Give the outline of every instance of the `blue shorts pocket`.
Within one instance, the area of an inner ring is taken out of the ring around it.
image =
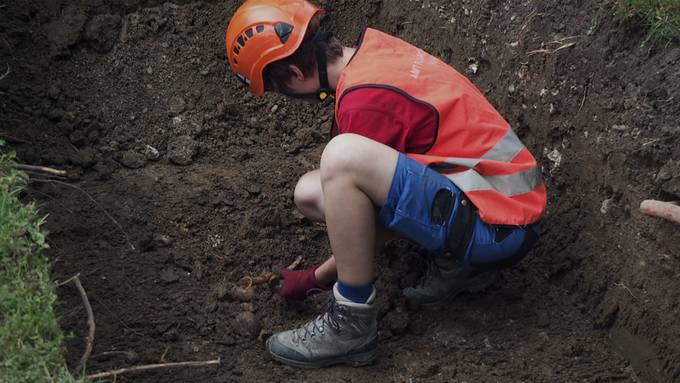
[[[521,260],[537,241],[539,236],[541,227],[540,223],[524,226],[517,226],[513,227],[493,225],[485,223],[477,216],[469,250],[465,258],[467,264],[476,269],[498,269],[511,266]]]

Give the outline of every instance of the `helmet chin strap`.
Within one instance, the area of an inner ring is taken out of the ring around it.
[[[329,33],[319,31],[313,36],[311,41],[315,47],[318,75],[320,84],[320,88],[316,92],[308,93],[282,93],[285,95],[292,98],[319,101],[325,106],[333,103],[335,91],[330,88],[328,77],[327,60],[327,42],[330,35]]]

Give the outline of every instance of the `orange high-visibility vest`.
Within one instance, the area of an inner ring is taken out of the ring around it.
[[[450,66],[426,52],[399,39],[373,29],[367,29],[364,34],[355,54],[341,75],[337,88],[336,117],[344,96],[356,89],[371,87],[389,89],[400,93],[412,100],[427,106],[435,112],[437,124],[431,146],[422,153],[405,153],[410,157],[448,177],[477,206],[481,220],[490,224],[523,225],[539,222],[545,212],[547,196],[539,165],[532,155],[515,134],[509,124],[495,109],[469,80]]]

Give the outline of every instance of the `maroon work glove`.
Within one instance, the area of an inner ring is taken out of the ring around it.
[[[281,277],[278,287],[275,291],[281,296],[287,299],[296,300],[302,300],[311,295],[317,294],[321,292],[330,290],[333,285],[327,286],[321,285],[316,279],[314,272],[321,265],[316,265],[308,269],[299,271],[293,271],[285,269],[281,269],[277,271]]]

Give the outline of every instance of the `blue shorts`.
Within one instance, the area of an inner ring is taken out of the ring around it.
[[[477,269],[495,269],[509,266],[520,260],[536,242],[540,233],[540,223],[524,226],[508,226],[487,224],[480,219],[474,207],[462,191],[446,177],[410,158],[400,153],[391,187],[384,205],[378,213],[378,223],[384,227],[400,234],[414,241],[428,251],[436,255],[450,254],[463,260],[465,264]]]

